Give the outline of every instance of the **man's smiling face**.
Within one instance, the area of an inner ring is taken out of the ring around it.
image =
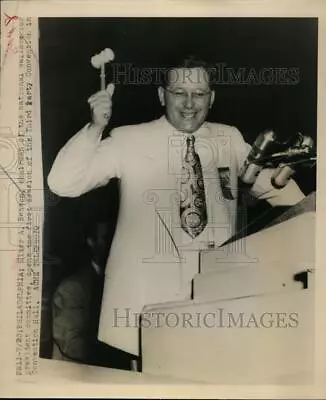
[[[176,68],[169,71],[168,82],[166,88],[160,87],[158,92],[161,104],[166,107],[166,116],[168,120],[177,130],[188,133],[192,133],[199,129],[205,120],[209,110],[213,103],[214,99],[214,91],[210,91],[209,78],[207,71],[201,67],[193,68]]]

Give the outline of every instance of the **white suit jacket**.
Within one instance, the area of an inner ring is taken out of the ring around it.
[[[48,177],[48,183],[51,190],[61,196],[75,197],[100,186],[107,184],[112,177],[120,177],[120,207],[116,230],[107,263],[99,329],[99,340],[135,355],[139,355],[138,317],[144,305],[167,301],[184,300],[190,297],[192,277],[198,272],[198,250],[207,248],[209,242],[213,242],[218,246],[234,234],[237,211],[237,177],[250,149],[237,129],[227,125],[205,122],[195,134],[195,147],[201,161],[204,178],[208,223],[204,231],[193,241],[180,227],[178,196],[179,192],[181,163],[185,148],[185,134],[175,130],[163,116],[157,120],[137,125],[120,127],[113,130],[110,137],[100,141],[88,125],[71,138],[58,154]],[[263,170],[252,189],[253,194],[267,199],[271,204],[292,205],[301,200],[304,196],[293,180],[282,190],[273,189],[270,183],[271,170]]]

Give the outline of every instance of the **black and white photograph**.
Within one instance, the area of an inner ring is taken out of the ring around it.
[[[317,116],[317,18],[120,18],[39,18],[39,37],[41,120],[45,205],[41,339],[40,356],[45,358],[222,384],[308,384],[313,377],[313,333],[314,232],[316,184]]]
[[[221,384],[265,384],[308,383],[312,378],[313,342],[305,337],[313,327],[314,232],[316,181],[317,112],[317,18],[39,18],[39,31],[41,120],[45,200],[41,345],[41,357],[134,371],[153,373]]]
[[[48,2],[6,1],[1,21],[0,194],[0,338],[0,352],[7,367],[0,375],[0,394],[20,395],[144,397],[232,398],[322,398],[323,364],[323,265],[323,179],[324,116],[323,107],[325,21],[319,1],[293,3],[276,1],[188,3],[159,0],[155,3],[86,1]]]

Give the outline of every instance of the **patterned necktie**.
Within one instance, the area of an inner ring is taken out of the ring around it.
[[[207,224],[207,216],[205,194],[204,183],[201,165],[199,157],[194,148],[195,137],[192,135],[187,138],[187,147],[185,156],[183,160],[181,182],[180,209],[181,225],[185,232],[189,234],[193,238],[199,235],[204,229]]]

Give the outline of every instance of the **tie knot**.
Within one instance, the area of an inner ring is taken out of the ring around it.
[[[195,139],[194,135],[191,135],[187,137],[187,146],[189,147],[193,147],[194,145]]]

